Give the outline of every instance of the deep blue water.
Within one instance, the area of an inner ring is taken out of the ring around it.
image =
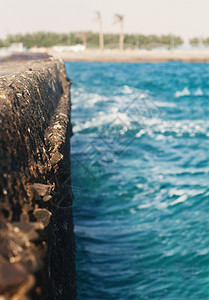
[[[77,248],[76,252],[78,300],[116,299],[125,300],[129,299],[180,300],[202,300],[209,299],[209,120],[209,64],[178,63],[178,62],[153,64],[147,63],[132,64],[126,63],[78,63],[66,63],[68,76],[73,80],[72,93],[72,118],[74,135],[71,141],[72,184],[75,196],[74,217]]]

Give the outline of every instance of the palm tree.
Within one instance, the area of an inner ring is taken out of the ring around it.
[[[104,40],[103,31],[103,27],[101,13],[98,11],[96,11],[96,18],[93,20],[99,23],[100,30],[99,33],[99,42],[100,50],[103,50],[104,48]]]
[[[124,48],[124,33],[123,29],[124,21],[124,16],[119,14],[115,14],[114,16],[115,22],[113,22],[119,24],[120,28],[120,33],[119,44],[119,48],[122,52]]]

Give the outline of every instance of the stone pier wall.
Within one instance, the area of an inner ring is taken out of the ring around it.
[[[70,186],[70,139],[71,135],[70,110],[70,81],[66,79],[65,67],[62,61],[50,58],[45,60],[31,61],[22,61],[0,64],[0,71],[0,300],[12,299],[16,300],[31,299],[75,299],[75,279],[74,244],[72,212],[72,203],[73,199]]]

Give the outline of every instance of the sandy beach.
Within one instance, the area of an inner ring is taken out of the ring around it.
[[[87,49],[86,51],[78,53],[74,52],[56,52],[50,49],[48,52],[51,55],[55,57],[61,58],[65,61],[72,61],[107,62],[159,62],[172,61],[195,62],[209,62],[209,50],[192,50],[188,51],[178,50],[127,50],[122,51],[117,50],[113,50],[107,49],[103,51],[97,50],[91,50]]]

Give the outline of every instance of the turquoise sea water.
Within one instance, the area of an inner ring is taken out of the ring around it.
[[[75,196],[74,215],[76,241],[77,245],[76,253],[77,273],[78,299],[114,299],[195,300],[209,299],[209,120],[209,64],[177,63],[179,62],[150,64],[108,63],[66,63],[67,74],[73,80],[72,93],[72,119],[74,135],[71,143],[72,183]]]

